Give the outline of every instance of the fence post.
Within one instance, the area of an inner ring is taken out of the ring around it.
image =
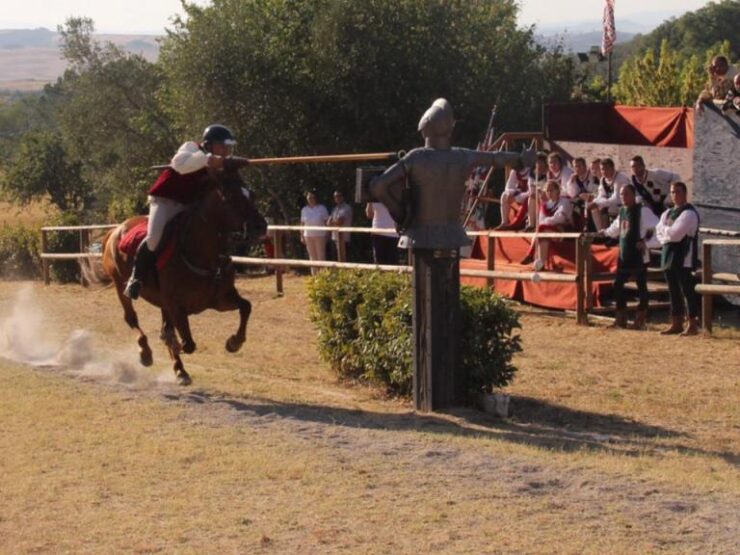
[[[90,229],[79,229],[79,253],[85,253],[89,250],[90,236]],[[89,263],[89,258],[80,258],[78,262],[80,267],[80,282],[83,287],[87,287],[89,284],[85,276],[85,273],[83,267],[88,261]]]
[[[487,238],[487,251],[486,255],[487,271],[495,271],[495,244],[496,238],[489,235]],[[490,290],[495,290],[495,279],[491,277],[486,278],[487,286]]]
[[[284,257],[283,238],[282,230],[273,230],[273,235],[275,258],[280,259]],[[284,268],[281,266],[275,266],[276,287],[276,291],[279,296],[284,295],[283,276]]]
[[[49,260],[45,258],[42,258],[42,272],[45,285],[49,286],[50,282],[50,273]],[[42,229],[41,232],[41,253],[42,255],[48,252],[48,242],[47,231]]]
[[[587,314],[593,309],[593,282],[592,278],[593,268],[593,258],[591,248],[592,241],[591,237],[587,237],[587,240],[585,256],[584,283],[586,299],[586,305],[585,309]]]
[[[712,247],[711,243],[704,242],[702,245],[702,284],[712,284],[712,259],[711,257]],[[706,334],[712,334],[712,321],[713,295],[709,294],[702,294],[702,324]]]
[[[338,262],[346,262],[346,244],[344,240],[344,234],[341,232],[337,232],[337,239],[336,244],[337,256]]]
[[[588,325],[588,320],[585,308],[586,302],[585,281],[584,276],[586,247],[588,247],[586,238],[581,234],[576,240],[576,303],[577,325]]]

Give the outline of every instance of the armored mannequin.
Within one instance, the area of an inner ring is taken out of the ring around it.
[[[522,154],[505,152],[487,152],[451,147],[451,138],[455,123],[452,107],[447,100],[441,98],[436,100],[420,119],[418,129],[425,140],[425,146],[413,150],[382,174],[371,181],[369,188],[371,196],[384,204],[397,222],[404,213],[407,217],[398,247],[417,249],[456,249],[471,244],[459,219],[459,207],[465,191],[465,182],[473,168],[491,166],[515,165],[522,161],[524,165],[533,164],[534,151],[526,151]],[[404,199],[393,188],[407,180],[410,194],[406,201],[410,206],[403,206]]]

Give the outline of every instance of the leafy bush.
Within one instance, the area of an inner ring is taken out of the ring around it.
[[[311,303],[311,318],[318,326],[320,355],[343,377],[364,379],[386,385],[391,392],[407,395],[411,393],[413,374],[412,298],[408,276],[390,273],[351,271],[324,271],[309,280],[309,296]],[[519,326],[518,315],[504,303],[501,297],[483,289],[463,287],[461,293],[462,355],[460,374],[467,402],[475,402],[479,394],[511,383],[516,370],[511,361],[513,354],[521,350],[519,335],[512,334]]]
[[[41,261],[39,255],[39,233],[35,230],[22,226],[11,226],[5,225],[0,228],[0,276],[4,279],[38,279],[41,275]]]

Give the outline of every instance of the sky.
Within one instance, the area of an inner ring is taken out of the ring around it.
[[[0,29],[45,27],[54,30],[70,16],[86,16],[94,19],[97,32],[135,34],[161,34],[168,25],[173,14],[182,14],[180,0],[0,0]],[[550,25],[576,21],[601,19],[604,0],[519,0],[521,25]],[[631,18],[647,11],[654,12],[669,11],[675,15],[698,8],[708,3],[708,0],[615,0],[615,13],[617,21],[621,18]],[[208,0],[195,0],[199,4],[205,4]]]

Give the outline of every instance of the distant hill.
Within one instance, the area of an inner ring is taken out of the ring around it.
[[[570,51],[574,53],[589,51],[592,46],[600,46],[602,39],[602,31],[594,31],[577,33],[569,31],[565,31],[558,34],[554,34],[547,36],[541,35],[537,36],[537,40],[542,44],[550,44],[560,42],[562,43],[566,51]],[[631,41],[637,34],[620,31],[617,34],[617,44],[619,44]]]
[[[59,34],[44,28],[37,29],[0,30],[0,91],[7,90],[31,91],[41,89],[44,85],[57,79],[66,69],[66,61],[61,58],[59,47]],[[95,39],[102,41],[109,41],[129,52],[140,55],[151,61],[157,60],[159,53],[158,37],[153,35],[114,35],[96,34]]]

